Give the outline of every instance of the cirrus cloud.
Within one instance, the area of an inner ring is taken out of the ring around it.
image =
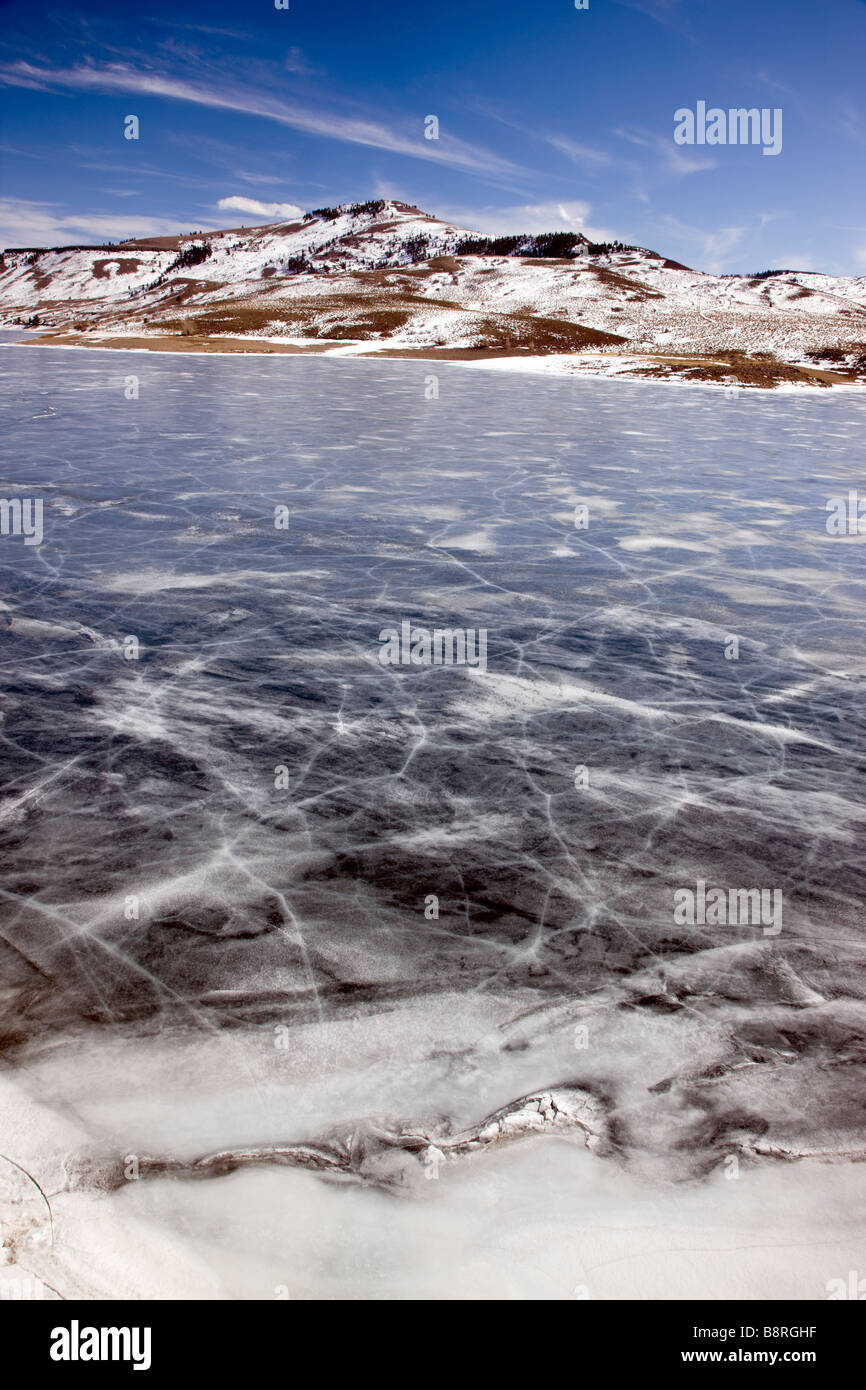
[[[148,215],[101,213],[73,213],[58,209],[56,204],[25,199],[5,198],[0,201],[0,247],[21,246],[57,246],[80,242],[83,237],[94,242],[117,241],[158,236],[188,235],[194,230],[202,231],[217,230],[215,226],[197,219],[182,220]]]
[[[363,114],[349,115],[325,108],[313,109],[237,81],[206,82],[125,62],[113,62],[101,67],[88,62],[69,68],[53,68],[20,61],[0,65],[0,85],[43,91],[63,89],[111,94],[120,92],[195,104],[208,108],[235,111],[274,122],[313,135],[418,158],[483,175],[488,182],[522,173],[514,164],[490,151],[453,137],[431,142],[422,138],[416,122],[414,135],[409,129],[392,129],[381,121],[367,119]]]
[[[610,240],[613,236],[604,229],[587,222],[592,212],[589,202],[572,200],[494,207],[488,206],[471,210],[457,209],[448,212],[449,219],[458,225],[479,231],[486,235],[540,234],[564,230],[580,233],[592,241]]]

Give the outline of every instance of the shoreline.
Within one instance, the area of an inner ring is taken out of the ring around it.
[[[790,1162],[749,1158],[740,1183],[728,1182],[721,1162],[697,1179],[675,1167],[660,1183],[650,1162],[625,1163],[596,1153],[578,1131],[536,1132],[446,1160],[436,1183],[426,1182],[421,1159],[396,1198],[371,1181],[337,1185],[308,1169],[272,1163],[190,1181],[166,1175],[101,1187],[98,1174],[113,1153],[146,1155],[165,1147],[183,1162],[207,1147],[274,1144],[311,1116],[311,1137],[354,1123],[356,1098],[364,1113],[375,1113],[375,1087],[364,1067],[390,1057],[387,1085],[392,1107],[404,1094],[390,1046],[388,1011],[365,1022],[307,1023],[298,1038],[320,1057],[304,1077],[280,1072],[279,1054],[268,1055],[267,1075],[277,1101],[270,1110],[248,1097],[249,1069],[262,1064],[259,1032],[248,1027],[221,1038],[218,1058],[198,1034],[143,1037],[112,1029],[105,1041],[95,1029],[65,1040],[70,1053],[36,1049],[25,1072],[11,1066],[0,1080],[0,1117],[10,1158],[0,1165],[0,1214],[14,1243],[13,1260],[0,1266],[0,1302],[18,1297],[99,1302],[114,1297],[119,1286],[129,1298],[244,1299],[287,1285],[294,1299],[360,1297],[372,1267],[379,1295],[395,1296],[406,1281],[420,1298],[507,1296],[623,1300],[651,1289],[660,1300],[679,1300],[695,1296],[697,1255],[712,1252],[712,1270],[698,1281],[700,1294],[759,1302],[769,1282],[797,1301],[826,1297],[829,1280],[856,1266],[865,1220],[851,1211],[860,1180],[856,1163],[809,1156]],[[461,1040],[512,1013],[509,1000],[417,1000],[401,1010],[409,1055],[417,1066],[429,1031],[440,1041],[456,1026]],[[135,1117],[126,1108],[124,1085],[113,1078],[98,1116],[85,1100],[102,1070],[105,1047],[141,1057]],[[500,1097],[491,1091],[476,1102],[457,1086],[450,1115],[457,1127]],[[280,1214],[250,1260],[245,1227],[264,1208]],[[337,1280],[319,1248],[323,1237],[345,1243],[353,1258]],[[332,1057],[348,1070],[349,1088],[330,1094],[322,1080]],[[432,1241],[441,1253],[429,1264],[415,1269],[411,1253],[418,1241]],[[419,1101],[437,1076],[428,1059],[408,1093]],[[519,1255],[514,1268],[485,1256],[501,1246]],[[792,1207],[800,1214],[795,1230],[785,1219]],[[539,1227],[549,1232],[537,1259]],[[453,1269],[466,1271],[455,1288]]]
[[[847,379],[840,373],[816,368],[796,367],[801,377],[766,383],[737,380],[731,364],[713,357],[681,356],[670,354],[592,352],[565,354],[511,354],[495,349],[380,346],[336,340],[325,342],[242,337],[187,338],[168,334],[87,336],[58,332],[1,344],[6,347],[37,346],[76,350],[106,350],[173,355],[275,356],[292,355],[370,360],[425,361],[504,371],[517,371],[569,380],[616,380],[721,388],[738,393],[745,391],[785,392],[818,389],[823,391],[866,390],[866,382]],[[706,371],[708,375],[697,379],[674,369]]]

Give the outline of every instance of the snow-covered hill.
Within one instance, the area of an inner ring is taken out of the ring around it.
[[[866,277],[846,278],[793,270],[721,276],[694,271],[645,248],[592,244],[582,235],[488,239],[399,202],[382,200],[319,210],[293,222],[170,238],[130,241],[110,246],[6,251],[0,263],[0,322],[32,322],[71,334],[98,333],[111,340],[139,338],[185,339],[185,346],[239,337],[307,350],[416,352],[425,355],[509,355],[521,357],[555,354],[578,368],[600,353],[617,368],[773,385],[777,380],[848,381],[866,378]]]

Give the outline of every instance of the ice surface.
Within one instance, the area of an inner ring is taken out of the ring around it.
[[[139,1296],[290,1297],[822,1297],[828,1278],[845,1278],[863,1231],[848,1214],[864,1151],[863,827],[863,546],[827,533],[825,502],[862,484],[863,399],[777,396],[473,372],[432,364],[162,356],[4,346],[6,471],[0,495],[44,498],[44,544],[0,537],[2,1042],[0,1202],[9,1280],[26,1270],[63,1294]],[[488,668],[381,665],[379,632],[406,619],[418,627],[487,629]],[[697,884],[782,891],[782,925],[677,923],[673,893]],[[603,1123],[606,1143],[596,1150],[542,1098],[582,1095]],[[337,1156],[332,1173],[259,1165],[270,1153],[306,1147]],[[244,1156],[230,1176],[185,1176],[215,1150]],[[107,1177],[129,1158],[142,1170],[119,1187]]]

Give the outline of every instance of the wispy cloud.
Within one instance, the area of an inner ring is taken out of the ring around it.
[[[298,46],[293,46],[289,50],[285,58],[283,66],[286,71],[291,72],[299,76],[305,76],[319,74],[321,70],[314,67],[308,63]]]
[[[780,81],[765,69],[760,69],[757,73],[757,77],[760,82],[774,90],[780,92],[786,97],[793,98],[798,96],[796,89]]]
[[[55,204],[9,198],[0,201],[0,244],[5,246],[18,245],[52,246],[78,241],[84,237],[97,241],[184,234],[194,230],[216,230],[218,224],[181,222],[176,219],[108,214],[72,214],[57,212]]]
[[[533,234],[564,230],[580,232],[592,240],[605,240],[610,238],[610,233],[601,228],[589,225],[588,219],[591,213],[591,204],[581,201],[567,201],[497,207],[489,206],[471,210],[462,209],[446,211],[444,215],[457,224],[485,234]]]
[[[672,111],[671,136],[667,138],[654,132],[631,128],[617,128],[613,133],[630,143],[656,152],[660,166],[665,172],[678,177],[700,172],[716,167],[716,162],[711,156],[691,154],[673,143],[673,113]]]
[[[819,263],[811,253],[801,250],[784,249],[773,253],[773,268],[789,269],[804,271],[814,271],[827,274],[833,273],[832,269],[825,263]]]
[[[544,137],[547,143],[564,154],[573,162],[578,165],[603,166],[611,163],[611,157],[608,153],[572,140],[570,137],[553,134]]]
[[[270,184],[285,184],[285,179],[278,175],[252,172],[241,169],[236,169],[232,171],[234,177],[244,182],[257,185]]]
[[[203,136],[198,132],[193,135],[182,130],[168,132],[173,144],[193,154],[197,162],[209,164],[221,171],[220,181],[224,182],[227,175],[234,179],[255,184],[279,184],[285,188],[287,180],[284,173],[274,171],[273,164],[269,170],[254,171],[248,168],[246,162],[251,156],[248,142],[244,144]],[[281,149],[278,168],[292,157]],[[212,179],[207,182],[212,185]]]
[[[211,108],[238,111],[278,123],[310,134],[443,164],[494,179],[523,174],[519,167],[489,151],[445,134],[439,141],[425,140],[420,123],[418,139],[374,121],[324,110],[315,110],[237,85],[207,83],[139,68],[126,63],[115,63],[100,67],[85,64],[70,68],[39,68],[23,60],[0,68],[0,84],[46,90],[61,88],[109,93],[118,92],[185,102]]]
[[[728,253],[740,245],[748,229],[744,226],[728,226],[704,237],[703,250],[705,268],[715,272],[721,271],[727,262]]]
[[[765,268],[789,268],[807,270],[816,268],[813,256],[803,249],[791,251],[782,238],[788,233],[778,231],[771,245],[763,234],[766,227],[785,218],[784,213],[764,214],[738,225],[726,225],[711,230],[685,222],[670,214],[660,216],[655,232],[660,238],[661,245],[670,244],[672,238],[684,248],[680,254],[691,266],[713,273],[746,273]]]
[[[227,28],[190,23],[181,23],[173,16],[170,21],[162,17],[152,16],[143,16],[143,22],[149,23],[173,29],[181,29],[209,35],[231,38],[237,40],[252,40],[255,36],[246,32]]]
[[[846,97],[840,97],[837,102],[837,120],[838,128],[850,139],[861,145],[866,143],[866,120],[863,113],[854,101]]]
[[[682,19],[680,6],[682,0],[614,0],[614,2],[630,9],[637,10],[666,28],[680,28]]]

